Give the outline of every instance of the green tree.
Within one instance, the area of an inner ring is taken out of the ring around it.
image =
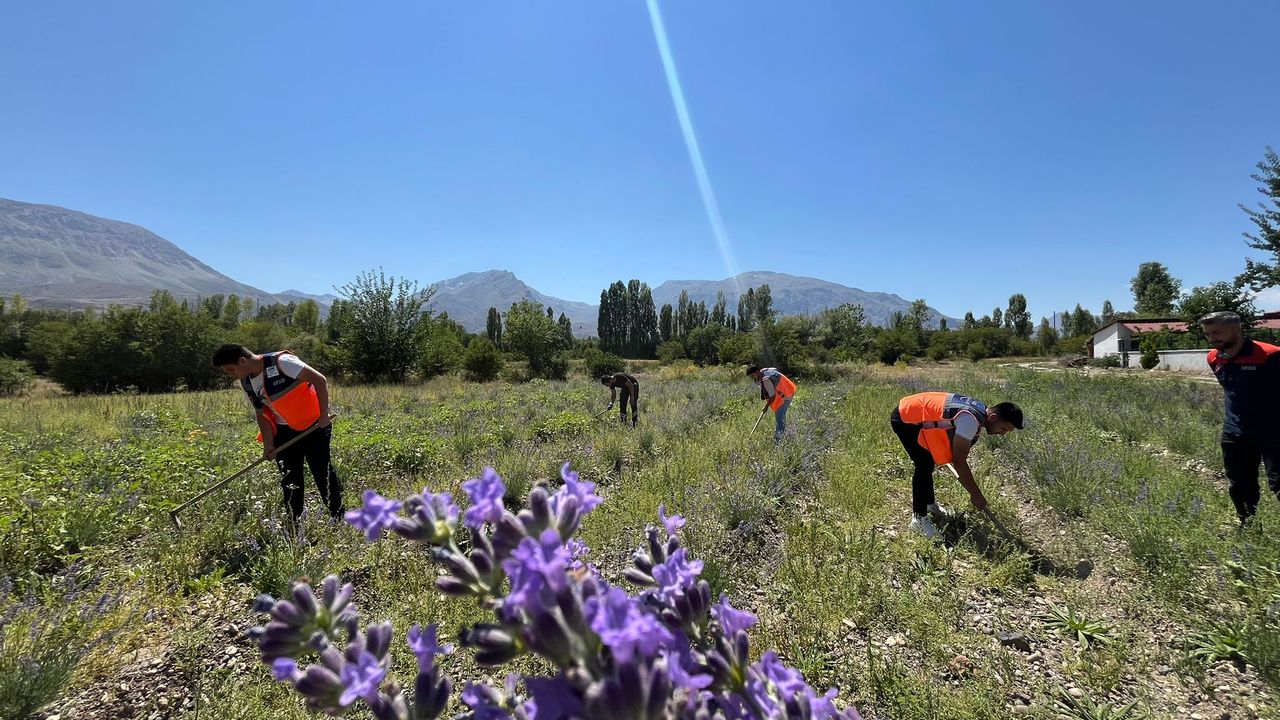
[[[1012,330],[1015,336],[1025,339],[1031,338],[1032,328],[1031,316],[1027,309],[1027,302],[1025,296],[1019,292],[1009,297],[1007,309],[1004,315],[1004,320],[1006,327]]]
[[[865,312],[860,305],[845,304],[840,306],[822,311],[819,316],[817,333],[821,346],[834,352],[837,358],[843,360],[863,359],[869,356],[874,342],[871,328],[867,321]]]
[[[215,294],[203,299],[200,304],[200,311],[205,313],[215,320],[220,320],[226,301],[225,295],[219,294]]]
[[[319,305],[314,299],[306,299],[295,308],[293,315],[293,326],[304,333],[313,334],[318,333],[320,322],[320,310]]]
[[[561,346],[565,349],[569,349],[573,347],[574,341],[572,322],[563,311],[558,318],[557,324],[561,332]]]
[[[223,326],[227,329],[234,330],[239,326],[242,309],[241,300],[237,294],[231,294],[227,299],[223,307],[219,318]]]
[[[1141,353],[1140,362],[1140,366],[1145,370],[1150,370],[1156,367],[1159,362],[1159,358],[1156,343],[1153,337],[1143,337],[1140,343],[1140,349]]]
[[[660,342],[665,343],[673,339],[674,333],[673,309],[671,304],[667,303],[662,305],[659,322],[659,336]]]
[[[740,295],[738,303],[737,318],[737,331],[743,333],[751,332],[754,328],[756,323],[755,316],[755,293],[753,288],[748,288],[747,292]]]
[[[965,313],[961,329],[964,330],[972,330],[979,326],[972,311],[970,311]]]
[[[418,360],[419,373],[424,380],[455,372],[463,366],[465,350],[460,339],[448,322],[430,322],[425,333]]]
[[[1057,344],[1058,338],[1058,333],[1051,325],[1047,318],[1042,318],[1037,333],[1036,339],[1040,349],[1041,353],[1047,355],[1051,353]]]
[[[656,350],[656,354],[661,363],[669,365],[679,359],[685,358],[686,356],[684,345],[681,341],[675,339],[662,342]]]
[[[528,359],[530,376],[551,379],[563,379],[565,374],[563,359],[557,357],[560,343],[560,332],[557,324],[545,315],[541,305],[525,299],[511,305],[504,318],[504,339],[507,347]]]
[[[718,342],[724,337],[730,334],[729,330],[722,325],[709,323],[693,330],[685,341],[685,345],[690,359],[701,365],[715,365],[720,363]]]
[[[1256,233],[1243,233],[1250,248],[1271,254],[1271,262],[1246,260],[1246,270],[1235,280],[1238,286],[1248,286],[1256,291],[1280,285],[1280,157],[1271,147],[1267,147],[1262,161],[1257,164],[1258,172],[1250,177],[1260,184],[1258,190],[1266,200],[1251,208],[1242,203],[1238,206],[1245,212],[1257,229]]]
[[[502,341],[502,319],[497,307],[490,307],[486,319],[486,336],[491,343],[496,347],[501,347]]]
[[[1249,328],[1255,323],[1259,314],[1251,293],[1243,287],[1223,282],[1219,282],[1206,286],[1197,286],[1181,299],[1178,316],[1188,322],[1188,334],[1195,340],[1194,344],[1203,348],[1206,341],[1197,320],[1207,314],[1219,311],[1231,311],[1241,316],[1244,327]]]
[[[1004,327],[1003,316],[1003,312],[999,307],[995,308],[990,316],[990,322],[992,327],[999,328]]]
[[[1071,315],[1071,321],[1072,335],[1078,336],[1091,335],[1095,332],[1098,326],[1097,320],[1093,314],[1078,303]]]
[[[1104,325],[1111,323],[1115,318],[1115,312],[1112,304],[1110,300],[1105,300],[1102,307],[1101,324]]]
[[[492,342],[486,337],[474,339],[467,347],[463,363],[467,379],[476,382],[487,382],[497,378],[503,367],[504,361],[500,353]]]
[[[60,356],[68,344],[74,341],[75,327],[70,321],[51,320],[36,324],[30,331],[27,337],[25,358],[36,373],[43,374],[47,373],[51,363],[51,358]]]
[[[1175,310],[1175,306],[1180,294],[1181,282],[1172,276],[1162,263],[1153,261],[1140,264],[1137,275],[1131,279],[1131,288],[1135,301],[1135,311],[1138,315],[1153,318],[1161,318],[1171,316]]]
[[[388,278],[383,271],[361,273],[357,278],[340,289],[350,314],[343,334],[338,341],[354,374],[365,382],[382,381],[402,382],[417,359],[420,333],[431,314],[424,309],[434,292],[434,288],[419,291],[417,282],[402,278]]]

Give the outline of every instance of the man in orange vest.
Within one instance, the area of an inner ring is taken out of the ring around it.
[[[902,398],[891,414],[891,426],[914,463],[912,495],[913,515],[910,528],[932,539],[939,534],[929,515],[946,515],[946,511],[935,500],[933,474],[936,465],[952,464],[962,485],[970,494],[973,504],[981,511],[988,503],[973,478],[966,458],[982,429],[993,435],[1001,435],[1024,426],[1023,414],[1019,406],[1004,401],[990,408],[973,398],[949,392],[925,392]]]
[[[797,390],[795,383],[777,369],[772,367],[762,368],[753,365],[747,369],[746,373],[760,387],[761,399],[765,401],[767,409],[772,409],[775,413],[775,443],[780,441],[785,429],[785,421],[787,410]]]
[[[296,521],[302,513],[304,493],[304,462],[309,466],[321,497],[332,517],[342,517],[342,485],[331,460],[331,434],[327,380],[324,375],[307,365],[289,350],[257,355],[240,344],[224,344],[213,354],[213,364],[238,380],[255,409],[265,456],[274,460],[282,474],[281,482],[285,502]],[[279,454],[276,449],[313,425],[319,426],[308,435]]]

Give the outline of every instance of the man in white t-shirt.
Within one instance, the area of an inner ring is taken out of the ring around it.
[[[218,348],[213,357],[213,364],[237,379],[255,409],[265,456],[275,460],[282,474],[281,482],[285,501],[296,520],[302,513],[304,493],[304,463],[310,468],[318,490],[331,516],[342,517],[342,485],[331,460],[331,434],[327,379],[288,350],[257,355],[241,345],[227,344]],[[315,425],[308,435],[281,452],[276,449]]]

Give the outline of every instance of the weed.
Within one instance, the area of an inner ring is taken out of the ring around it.
[[[1114,641],[1113,628],[1099,621],[1089,620],[1069,606],[1059,606],[1051,604],[1048,613],[1042,618],[1048,627],[1070,636],[1074,636],[1081,647],[1086,649],[1096,644],[1108,644]]]
[[[1070,717],[1080,720],[1139,720],[1146,715],[1138,710],[1136,700],[1119,706],[1104,702],[1097,702],[1087,695],[1075,697],[1065,688],[1059,687],[1056,691],[1054,705],[1055,710]]]

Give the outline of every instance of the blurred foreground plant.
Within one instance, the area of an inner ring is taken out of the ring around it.
[[[581,481],[567,463],[560,469],[564,485],[553,493],[543,484],[530,490],[527,508],[514,515],[503,506],[504,482],[492,469],[463,485],[471,504],[463,513],[448,494],[425,491],[400,503],[366,490],[363,508],[349,512],[346,519],[375,542],[388,531],[420,544],[449,573],[436,579],[438,588],[447,595],[475,598],[495,613],[495,621],[463,629],[459,642],[474,651],[477,663],[499,666],[529,652],[547,659],[557,670],[551,675],[508,675],[503,687],[466,683],[460,700],[470,709],[458,717],[473,720],[667,719],[854,720],[861,717],[855,709],[836,710],[834,689],[820,695],[771,651],[752,664],[747,630],[757,617],[732,607],[724,595],[713,604],[708,583],[698,578],[703,562],[689,558],[677,535],[685,520],[658,507],[662,528],[650,527],[625,576],[644,589],[634,594],[608,584],[582,557],[589,551],[574,535],[583,516],[601,504],[593,483]],[[256,608],[271,613],[270,623],[251,631],[275,677],[294,686],[312,710],[342,716],[361,699],[379,720],[433,720],[442,714],[452,685],[435,664],[435,657],[454,648],[437,643],[437,626],[411,627],[406,637],[419,665],[412,695],[388,676],[392,629],[386,622],[360,629],[350,586],[329,575],[317,593],[303,583],[294,586],[290,601],[260,596]],[[460,545],[459,517],[467,532],[466,551]]]

